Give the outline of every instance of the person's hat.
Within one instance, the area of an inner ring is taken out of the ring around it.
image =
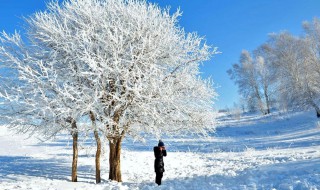
[[[160,147],[165,146],[163,142],[161,141],[163,140],[159,140],[158,146]]]

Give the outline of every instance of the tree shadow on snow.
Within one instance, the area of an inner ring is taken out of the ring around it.
[[[52,159],[36,159],[31,157],[15,156],[0,156],[0,181],[12,180],[16,180],[17,176],[34,177],[41,177],[50,179],[70,181],[71,171],[71,164],[70,166],[66,164],[60,160]],[[91,168],[88,166],[82,166],[78,168],[78,178],[82,176],[81,171],[90,171]],[[87,174],[85,178],[91,178]],[[95,178],[92,176],[93,180]]]

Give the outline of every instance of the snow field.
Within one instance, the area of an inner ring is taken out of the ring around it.
[[[104,148],[102,160],[102,184],[95,184],[94,155],[95,149],[92,145],[93,141],[82,142],[79,152],[78,183],[70,183],[72,149],[70,135],[60,135],[53,141],[41,143],[34,137],[27,139],[25,135],[13,135],[4,127],[0,127],[0,141],[1,145],[0,154],[0,189],[61,190],[83,190],[88,189],[106,190],[110,189],[131,190],[144,190],[163,189],[182,190],[187,189],[194,190],[237,189],[296,190],[320,190],[320,130],[317,119],[309,112],[288,115],[276,114],[269,116],[248,116],[238,120],[231,120],[223,118],[225,124],[220,124],[215,134],[211,134],[208,138],[193,138],[189,137],[163,138],[168,151],[168,156],[164,158],[166,172],[164,173],[163,186],[157,186],[154,182],[155,175],[153,169],[154,158],[152,150],[157,143],[157,139],[147,139],[145,143],[134,142],[128,137],[123,143],[122,158],[121,162],[123,183],[108,182],[108,148]]]

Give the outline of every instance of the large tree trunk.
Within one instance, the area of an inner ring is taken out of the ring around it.
[[[73,138],[73,152],[72,169],[72,182],[77,182],[77,170],[78,154],[78,135],[76,121],[72,119],[72,132],[71,134]]]
[[[120,160],[121,148],[121,144],[123,136],[121,135],[122,136],[112,137],[114,138],[109,138],[109,145],[110,149],[109,160],[109,179],[112,180],[120,182],[122,182],[121,173]]]
[[[101,174],[100,165],[101,149],[101,142],[97,129],[96,131],[95,129],[94,134],[96,141],[97,146],[96,155],[95,161],[96,167],[96,183],[101,183]]]

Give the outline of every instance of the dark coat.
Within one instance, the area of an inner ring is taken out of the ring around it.
[[[166,150],[164,150],[160,151],[160,148],[157,146],[155,147],[154,148],[155,161],[154,166],[155,172],[163,172],[165,171],[164,167],[163,156],[167,156]]]

